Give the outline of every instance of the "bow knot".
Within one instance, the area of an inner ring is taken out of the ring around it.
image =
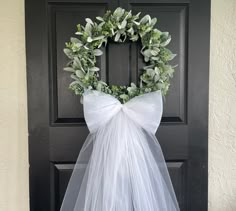
[[[133,98],[124,104],[121,104],[120,101],[113,96],[99,91],[93,90],[86,90],[83,96],[84,112],[85,120],[91,133],[95,131],[106,124],[121,111],[128,117],[137,124],[148,132],[155,133],[160,123],[163,110],[162,103],[162,99],[161,92],[157,91],[144,94]]]

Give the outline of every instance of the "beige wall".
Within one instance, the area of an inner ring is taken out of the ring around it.
[[[236,0],[212,0],[211,41],[210,83],[210,93],[209,136],[209,211],[236,211]]]
[[[25,46],[24,32],[24,0],[0,0],[0,211],[28,211],[28,166],[27,131],[26,88]]]
[[[24,0],[0,0],[0,63],[0,70],[1,74],[0,81],[0,211],[28,211],[28,174],[27,121],[26,84],[25,51],[24,36]],[[236,0],[212,0],[211,52],[210,73],[210,93],[209,148],[209,211],[232,211],[236,210],[236,49],[236,6]]]

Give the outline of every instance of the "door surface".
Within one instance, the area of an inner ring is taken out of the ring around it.
[[[68,74],[62,70],[68,60],[63,52],[64,45],[75,32],[77,23],[85,23],[84,18],[89,17],[93,19],[97,16],[102,16],[107,9],[114,9],[119,6],[129,10],[132,9],[134,14],[140,11],[144,14],[149,14],[158,19],[157,27],[163,31],[169,31],[172,36],[172,41],[169,47],[178,56],[173,60],[173,64],[178,64],[174,77],[171,82],[170,91],[164,103],[164,112],[161,125],[157,132],[157,137],[162,147],[177,197],[182,211],[207,211],[207,167],[208,95],[208,66],[209,54],[210,0],[109,0],[26,0],[26,28],[27,62],[28,92],[29,132],[30,184],[30,203],[31,211],[55,211],[59,210],[68,181],[78,154],[88,133],[83,114],[83,109],[79,99],[67,87],[71,80]],[[109,43],[107,47],[103,48],[104,54],[98,62],[101,70],[101,78],[111,84],[127,84],[131,82],[137,82],[139,73],[144,63],[139,51],[140,43],[128,43],[123,44]]]

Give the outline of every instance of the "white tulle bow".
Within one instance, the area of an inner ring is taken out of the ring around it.
[[[84,116],[90,132],[81,150],[74,168],[60,211],[179,211],[179,207],[176,198],[168,172],[161,148],[156,138],[155,133],[160,123],[162,114],[162,97],[160,91],[153,92],[144,94],[133,98],[123,105],[114,96],[97,91],[91,91],[87,90],[84,94],[83,98],[84,110]]]
[[[84,114],[87,125],[91,133],[96,131],[98,128],[103,126],[110,120],[119,112],[124,112],[129,118],[135,122],[141,127],[147,131],[151,133],[155,133],[160,123],[162,115],[163,109],[162,100],[162,96],[160,91],[153,92],[144,94],[133,98],[124,104],[121,104],[119,100],[112,96],[108,94],[101,92],[93,90],[87,90],[84,94],[83,100],[84,108]]]

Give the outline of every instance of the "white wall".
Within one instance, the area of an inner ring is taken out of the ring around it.
[[[24,27],[24,0],[0,0],[0,85],[0,211],[27,211],[29,198],[28,187],[28,160],[27,119],[26,86],[26,79]],[[209,211],[236,211],[236,20],[236,0],[212,0],[211,43],[210,80],[209,147]]]

